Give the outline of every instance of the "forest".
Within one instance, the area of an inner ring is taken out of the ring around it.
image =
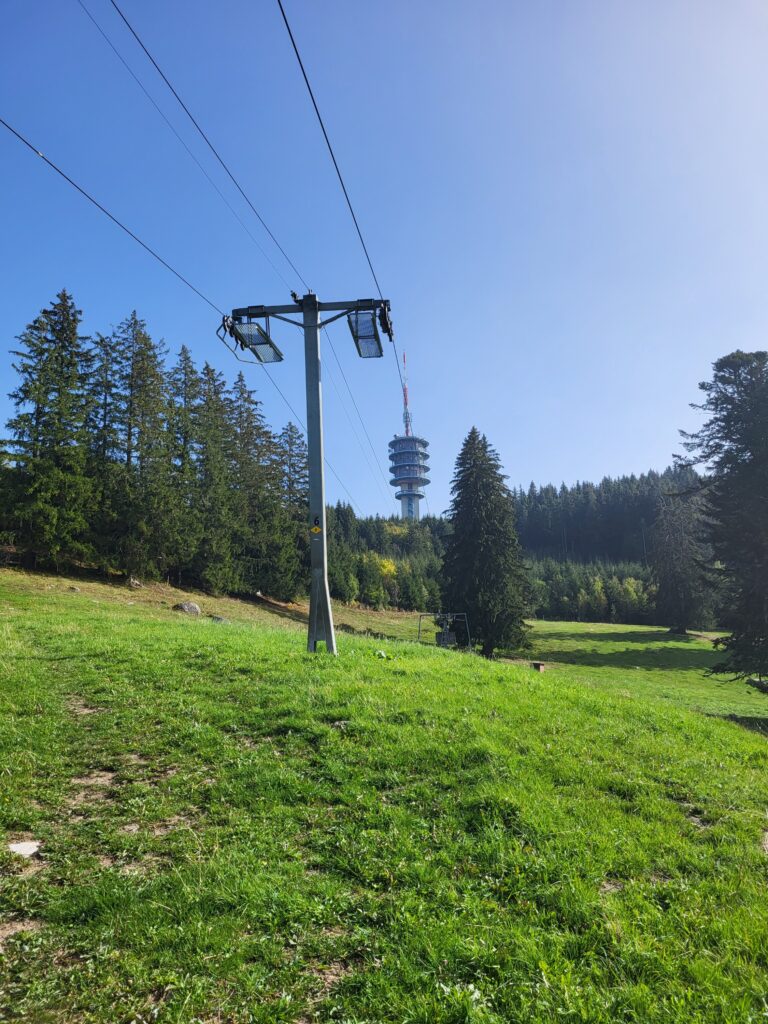
[[[163,580],[216,593],[264,595],[287,601],[305,594],[308,574],[306,441],[293,422],[276,430],[266,422],[260,404],[240,373],[231,385],[208,363],[198,369],[185,346],[173,357],[151,337],[145,322],[133,311],[109,335],[82,336],[81,315],[71,295],[64,291],[22,331],[14,354],[17,382],[11,396],[16,407],[1,448],[0,541],[5,562]],[[706,544],[700,540],[704,512],[695,495],[703,481],[692,468],[682,465],[662,471],[560,487],[532,485],[510,490],[518,538],[528,568],[526,611],[530,617],[635,623],[667,622],[663,567],[669,563],[670,528],[682,533],[690,577],[707,557]],[[329,582],[334,599],[379,607],[437,611],[444,600],[443,561],[451,521],[433,516],[412,524],[393,518],[357,516],[349,504],[340,503],[328,510]],[[717,589],[698,580],[697,589],[707,597],[696,602],[689,625],[707,627],[718,621]]]

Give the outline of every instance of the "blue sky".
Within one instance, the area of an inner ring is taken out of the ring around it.
[[[733,350],[767,347],[768,167],[768,7],[759,0],[651,0],[647,2],[400,0],[284,0],[386,297],[390,297],[399,348],[407,350],[415,428],[432,442],[431,511],[446,509],[454,459],[468,428],[476,424],[499,450],[511,483],[576,481],[666,466],[677,447],[677,431],[699,422],[689,406],[715,358]],[[231,215],[74,0],[8,0],[0,48],[0,113],[221,307],[287,301],[285,285]],[[123,0],[124,11],[234,171],[284,248],[322,300],[368,297],[375,291],[274,1]],[[173,351],[182,343],[232,377],[236,364],[215,337],[216,315],[5,132],[0,137],[2,287],[0,291],[0,419],[8,418],[13,339],[62,286],[74,293],[89,332],[106,331],[134,308]],[[401,419],[399,384],[391,351],[384,361],[360,361],[342,322],[331,335],[381,461]],[[83,0],[291,283],[293,278],[106,0]],[[394,512],[393,492],[366,463],[328,373],[344,388],[332,357],[326,353],[326,453],[363,512]],[[272,372],[295,409],[304,410],[300,337],[288,328],[278,336],[287,360]],[[290,417],[258,367],[246,369],[275,427]],[[328,499],[346,496],[331,475]]]

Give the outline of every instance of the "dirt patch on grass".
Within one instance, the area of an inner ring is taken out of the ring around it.
[[[68,702],[68,708],[71,713],[78,717],[87,716],[95,714],[102,713],[103,709],[87,704],[82,698],[74,696]]]
[[[180,815],[176,815],[168,819],[158,822],[151,826],[150,831],[151,835],[155,837],[161,837],[167,835],[176,830],[182,828],[190,828],[193,824],[190,818]]]
[[[67,801],[67,807],[71,810],[87,807],[93,804],[107,799],[109,789],[113,786],[116,774],[114,771],[95,770],[84,776],[77,777],[72,780],[73,785],[78,787],[78,791],[71,795]]]
[[[138,861],[133,861],[122,864],[119,869],[121,874],[131,876],[146,876],[163,862],[158,856],[149,855]]]
[[[601,896],[609,895],[623,891],[625,886],[624,882],[614,878],[607,878],[601,883],[599,891]]]
[[[69,796],[66,803],[69,810],[84,808],[107,799],[115,777],[115,772],[95,771],[85,776],[74,778],[72,782],[74,786],[78,787],[76,791]]]
[[[40,930],[42,926],[41,922],[33,919],[5,922],[0,922],[0,950],[2,950],[6,942],[19,934],[26,933],[32,933]]]
[[[685,810],[688,821],[695,827],[702,830],[708,828],[710,825],[706,818],[705,812],[699,807],[693,804],[688,803],[684,803],[683,806]]]
[[[138,767],[146,767],[150,765],[149,759],[140,754],[132,753],[123,755],[123,759],[126,764]]]
[[[324,1000],[337,985],[354,970],[351,965],[345,961],[337,960],[325,965],[310,965],[309,972],[312,979],[314,992],[311,998],[309,1010],[311,1015],[314,1006]],[[313,1024],[314,1016],[304,1015],[296,1020],[295,1024]]]
[[[74,778],[72,781],[73,785],[89,788],[107,788],[113,785],[116,773],[113,771],[96,770],[84,776]]]
[[[764,832],[762,839],[762,843],[761,843],[763,851],[768,855],[768,830]]]

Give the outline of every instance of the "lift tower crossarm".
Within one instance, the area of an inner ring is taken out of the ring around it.
[[[233,319],[257,319],[265,317],[292,314],[300,315],[303,311],[303,306],[301,302],[287,305],[260,306],[251,306],[233,309],[232,314]],[[381,308],[390,309],[390,300],[370,299],[343,302],[317,302],[318,312],[376,311]]]

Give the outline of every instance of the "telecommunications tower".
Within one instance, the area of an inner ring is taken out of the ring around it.
[[[404,433],[393,438],[389,443],[389,450],[391,485],[397,488],[395,496],[401,503],[401,515],[403,519],[417,521],[419,517],[419,503],[424,496],[423,487],[430,483],[427,474],[429,467],[427,450],[429,443],[423,438],[413,435],[411,417],[409,406],[406,364],[406,357],[404,352],[403,357],[403,413]]]

